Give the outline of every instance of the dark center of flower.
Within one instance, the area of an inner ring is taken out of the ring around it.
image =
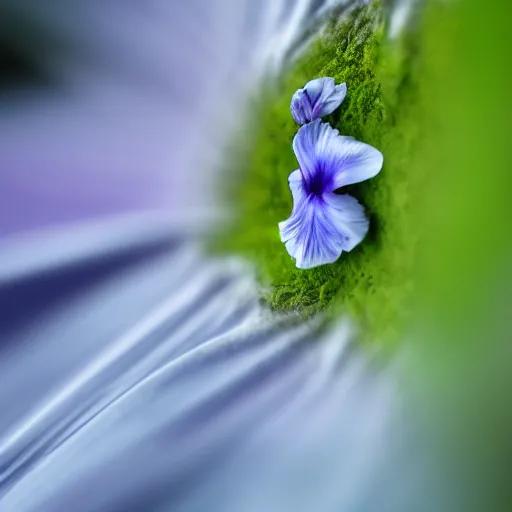
[[[314,176],[309,185],[309,193],[311,194],[320,196],[324,192],[325,186],[323,178],[324,177],[318,174]]]
[[[329,185],[330,179],[329,174],[325,172],[322,165],[319,164],[314,174],[307,180],[305,186],[307,194],[310,195],[321,196],[325,192]]]

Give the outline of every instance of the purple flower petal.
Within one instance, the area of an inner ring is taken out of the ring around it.
[[[305,85],[304,88],[297,90],[292,99],[290,109],[294,120],[299,124],[304,124],[332,113],[343,101],[346,95],[347,89],[346,84],[336,85],[333,78],[325,77],[312,80]]]
[[[297,268],[306,269],[333,262],[338,259],[342,252],[351,250],[362,241],[368,230],[369,224],[363,208],[356,199],[348,195],[338,195],[333,192],[340,186],[361,181],[374,176],[380,171],[383,161],[382,155],[378,150],[351,137],[343,137],[329,125],[317,120],[300,128],[293,142],[293,148],[298,160],[300,169],[290,174],[289,183],[294,203],[292,213],[289,219],[279,224],[281,239],[285,244],[288,252],[295,259]]]
[[[290,174],[288,180],[290,189],[292,193],[292,195],[295,205],[302,197],[304,192],[302,175],[299,169],[297,169]]]
[[[364,207],[353,197],[347,194],[342,195],[334,194],[324,194],[323,198],[329,208],[329,215],[333,224],[338,227],[343,236],[341,243],[342,250],[348,252],[355,248],[365,237],[369,228],[369,222],[365,213]]]
[[[329,146],[325,156],[334,170],[334,190],[344,186],[361,182],[372,178],[378,174],[382,168],[383,162],[383,156],[381,152],[369,145],[358,141],[351,137],[343,137],[339,136],[335,143]]]
[[[339,107],[345,98],[347,91],[347,87],[345,83],[338,85],[334,85],[334,79],[332,82],[333,88],[326,86],[319,99],[313,107],[313,118],[312,120],[323,117],[330,114]]]
[[[348,195],[339,195],[328,193],[322,196],[306,195],[303,182],[301,191],[298,180],[290,180],[290,187],[294,196],[294,208],[289,219],[279,224],[281,239],[285,244],[288,252],[296,261],[297,268],[307,269],[336,261],[343,251],[350,251],[363,240],[368,230],[369,224],[363,208],[356,199]]]
[[[322,123],[318,120],[300,128],[293,142],[293,148],[300,165],[300,169],[304,178],[307,191],[311,193],[320,194],[324,192],[331,192],[343,186],[360,182],[373,177],[380,172],[383,162],[383,155],[376,149],[351,137],[340,136],[338,130],[332,128],[329,124]]]
[[[311,120],[312,115],[312,111],[311,104],[303,89],[300,89],[293,95],[290,107],[291,113],[294,120],[297,124],[305,124]]]

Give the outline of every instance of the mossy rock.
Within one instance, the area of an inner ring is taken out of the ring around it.
[[[295,311],[305,318],[326,309],[331,319],[344,311],[351,313],[369,338],[381,340],[394,338],[406,318],[413,285],[412,270],[417,237],[415,207],[423,176],[410,174],[409,164],[418,139],[417,118],[422,112],[416,99],[421,61],[414,36],[389,44],[385,37],[384,20],[379,3],[355,8],[345,20],[331,20],[305,53],[275,81],[265,85],[254,102],[250,127],[238,148],[239,154],[232,159],[233,167],[226,175],[228,194],[234,213],[234,221],[215,243],[221,250],[241,253],[255,263],[260,275],[264,297],[273,310],[284,312]],[[384,168],[376,178],[344,189],[365,206],[371,225],[369,234],[359,246],[349,253],[344,253],[336,263],[308,270],[298,270],[279,238],[278,223],[289,217],[293,203],[286,178],[298,165],[291,145],[298,128],[290,114],[290,101],[294,92],[308,81],[321,76],[332,76],[337,83],[346,82],[348,90],[346,98],[340,108],[324,119],[345,135],[350,135],[379,149],[384,154]]]

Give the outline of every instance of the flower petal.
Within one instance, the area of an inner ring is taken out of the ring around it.
[[[295,93],[292,98],[290,108],[292,116],[294,120],[298,124],[305,124],[311,120],[312,115],[312,111],[311,104],[303,89],[298,89]]]
[[[294,216],[297,212],[297,208],[302,204],[305,199],[305,194],[302,176],[299,170],[294,170],[289,176],[288,180],[290,189],[292,194],[293,202],[293,207],[291,216]],[[281,231],[281,242],[287,242],[283,237]],[[279,223],[280,228],[284,222]]]
[[[312,118],[314,119],[323,117],[330,114],[339,107],[345,98],[347,91],[347,85],[344,83],[333,88],[329,93],[323,92],[319,100],[313,106]]]
[[[369,222],[363,206],[353,197],[347,194],[343,195],[333,194],[324,194],[323,198],[329,206],[329,215],[333,223],[343,235],[342,250],[348,252],[355,248],[365,237],[369,228]]]
[[[329,77],[320,77],[307,82],[303,89],[305,90],[312,104],[313,105],[318,103],[321,99],[329,96],[334,90],[335,86],[335,82],[333,78]]]
[[[298,131],[293,140],[292,146],[299,164],[300,170],[307,185],[313,180],[318,170],[318,143],[326,139],[326,133],[330,126],[317,120],[309,124],[302,126]],[[339,133],[335,129],[336,134]]]
[[[292,98],[290,109],[295,122],[299,124],[304,124],[324,116],[332,113],[342,102],[346,95],[347,88],[345,83],[340,85],[336,86],[333,78],[327,77],[323,77],[309,81],[303,88],[296,91]]]
[[[306,190],[315,187],[317,193],[331,192],[343,186],[360,182],[373,177],[381,170],[383,162],[383,156],[378,150],[349,136],[340,136],[338,131],[327,124],[317,120],[300,128],[293,141],[293,148],[305,181]]]
[[[303,180],[301,172],[297,169],[290,174],[288,180],[290,189],[293,197],[294,205],[297,204],[304,194],[304,189]]]
[[[289,254],[296,259],[296,268],[307,269],[336,261],[343,251],[349,251],[362,241],[368,230],[369,224],[364,212],[364,208],[353,197],[346,195],[327,194],[323,197],[300,194],[299,199],[294,205],[291,217],[286,221],[279,223],[280,234]]]
[[[344,186],[361,182],[374,177],[379,173],[383,165],[383,156],[381,152],[375,148],[362,142],[358,141],[351,137],[338,136],[333,143],[327,147],[324,156],[326,162],[333,171],[334,182],[333,182],[334,190]]]

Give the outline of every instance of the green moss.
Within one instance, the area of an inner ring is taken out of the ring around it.
[[[385,43],[381,11],[378,3],[368,7],[360,7],[343,23],[333,21],[302,57],[281,76],[277,84],[268,85],[255,102],[250,135],[251,143],[231,173],[229,193],[237,219],[220,240],[220,246],[225,250],[241,253],[256,263],[265,290],[264,297],[275,311],[297,311],[305,317],[326,308],[333,316],[342,311],[350,311],[371,338],[392,339],[406,316],[413,281],[411,276],[416,236],[413,191],[417,189],[422,176],[411,177],[408,166],[418,134],[414,118],[419,115],[415,100],[417,92],[415,77],[419,61],[413,40],[392,45]],[[342,106],[326,119],[343,134],[351,135],[380,149],[385,157],[384,169],[376,178],[345,189],[366,207],[371,223],[370,231],[364,242],[350,253],[344,253],[336,263],[309,270],[298,270],[280,240],[277,224],[290,216],[292,202],[287,177],[298,165],[290,145],[298,127],[291,118],[289,106],[293,93],[307,81],[319,76],[332,76],[338,83],[347,82],[348,94]]]

